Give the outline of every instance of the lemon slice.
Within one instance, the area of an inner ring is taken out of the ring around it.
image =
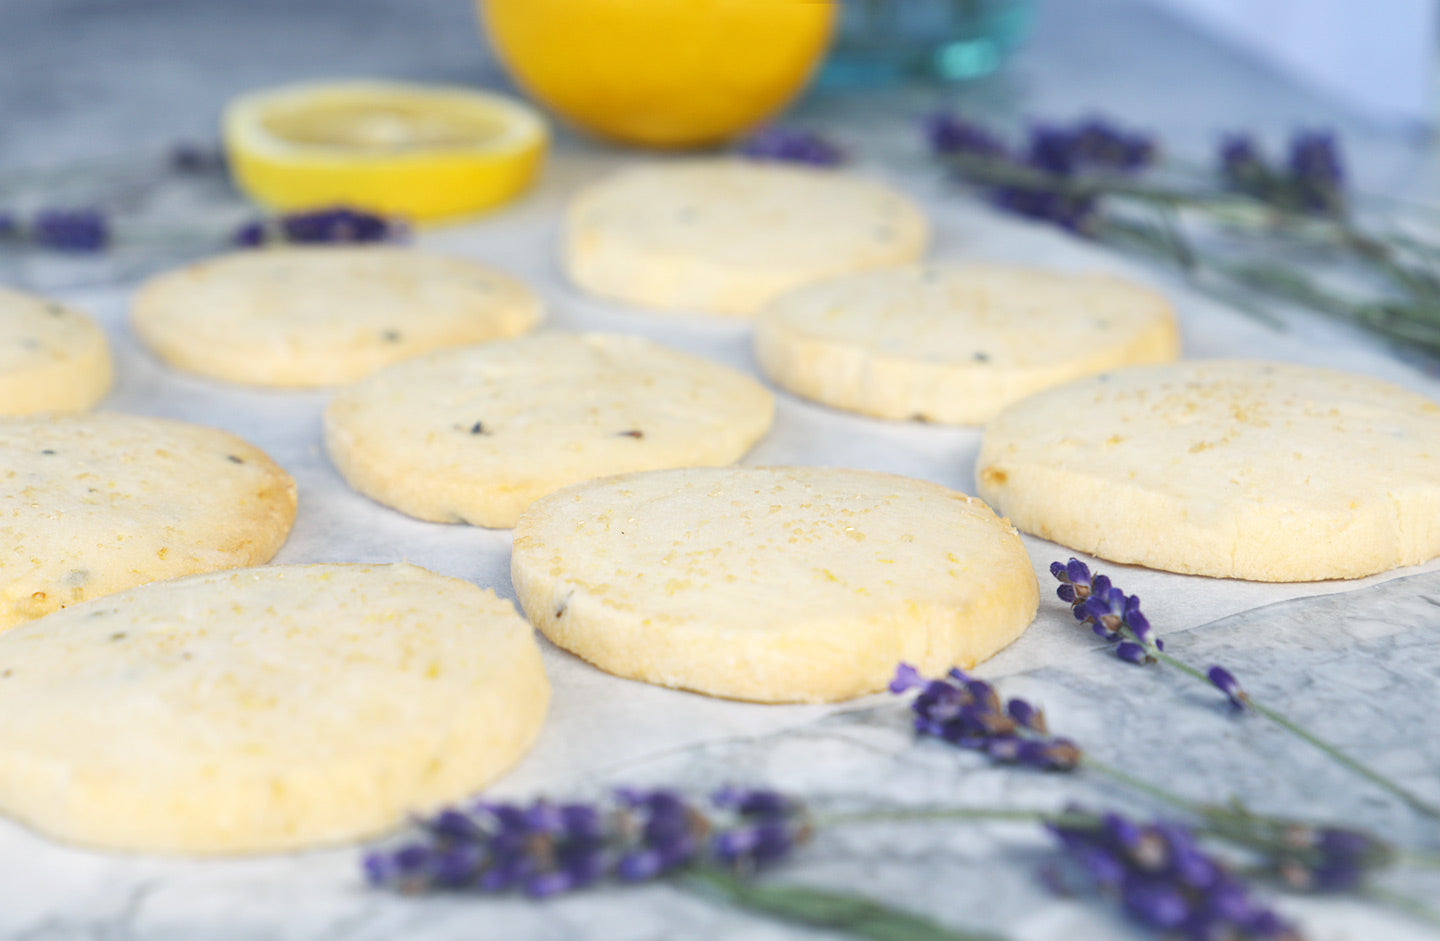
[[[501,204],[527,187],[535,177],[549,137],[544,120],[531,108],[506,97],[463,88],[387,82],[355,81],[289,86],[239,96],[227,105],[223,119],[223,136],[235,181],[246,194],[274,211],[290,211],[340,205],[421,221],[474,213]]]

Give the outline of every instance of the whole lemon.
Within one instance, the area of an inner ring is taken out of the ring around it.
[[[804,87],[826,49],[836,18],[837,0],[478,0],[484,25],[497,52],[517,83],[560,115],[597,135],[631,143],[663,147],[685,147],[717,143],[744,133],[778,112]]]

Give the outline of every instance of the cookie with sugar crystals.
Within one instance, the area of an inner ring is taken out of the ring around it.
[[[939,264],[905,267],[852,275],[800,288],[769,303],[756,321],[754,340],[757,359],[766,375],[790,392],[830,406],[880,418],[980,425],[1011,403],[1043,389],[1117,366],[1171,361],[1179,354],[1179,336],[1171,304],[1158,292],[1115,277],[1096,274],[1078,275],[1017,267]]]
[[[752,316],[767,301],[786,290],[827,277],[915,261],[924,253],[930,229],[923,212],[909,198],[878,182],[832,170],[739,160],[709,159],[652,165],[626,170],[588,186],[575,198],[566,215],[562,252],[567,275],[578,288],[600,297],[662,310],[694,310],[733,316]]]
[[[390,367],[340,392],[325,413],[325,441],[333,462],[352,486],[379,502],[421,519],[508,528],[537,497],[572,483],[616,473],[674,467],[728,464],[740,458],[771,426],[774,398],[758,381],[725,366],[633,336],[555,332],[438,353]]]
[[[82,605],[0,635],[0,811],[45,834],[80,844],[130,851],[212,854],[290,850],[375,835],[403,822],[405,815],[461,798],[492,780],[516,762],[539,734],[550,693],[533,632],[509,603],[466,582],[407,565],[327,565],[255,567],[152,584]]]
[[[132,324],[137,334],[160,358],[180,369],[233,382],[286,387],[328,386],[351,382],[382,366],[439,348],[466,345],[515,336],[533,328],[541,318],[541,304],[534,292],[516,278],[471,260],[394,247],[393,246],[310,246],[237,252],[161,274],[140,287],[132,305]]]
[[[109,391],[113,375],[113,365],[104,332],[90,317],[57,302],[0,287],[0,416],[28,415],[37,413],[82,411],[91,407]]]
[[[566,488],[536,502],[522,517],[513,535],[512,580],[526,616],[555,644],[618,676],[730,698],[768,702],[815,702],[839,700],[881,690],[903,660],[932,675],[956,666],[969,668],[1015,640],[1036,615],[1039,587],[1018,534],[980,501],[935,484],[876,472],[814,467],[740,467],[663,471],[614,477]]]
[[[296,513],[296,488],[292,478],[263,452],[235,436],[213,428],[163,419],[100,412],[82,415],[0,420],[0,631],[69,605],[151,581],[269,561],[285,540]]]
[[[1105,559],[1177,572],[1263,581],[1297,581],[1359,577],[1440,556],[1440,404],[1376,379],[1316,367],[1218,359],[1129,368],[1057,387],[1013,405],[988,424],[977,466],[979,493],[1022,530]]]

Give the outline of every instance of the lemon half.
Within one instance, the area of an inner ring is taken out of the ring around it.
[[[474,213],[501,204],[526,188],[536,176],[549,137],[545,122],[532,108],[506,97],[463,88],[391,82],[353,81],[289,86],[239,96],[224,109],[223,136],[234,179],[246,194],[274,211],[291,211],[339,205],[422,221]]]

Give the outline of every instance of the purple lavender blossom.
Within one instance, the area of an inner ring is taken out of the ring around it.
[[[1246,884],[1201,850],[1190,831],[1172,823],[1139,824],[1117,814],[1106,814],[1099,826],[1052,823],[1048,827],[1065,851],[1072,868],[1096,891],[1115,900],[1130,919],[1146,927],[1186,938],[1276,939],[1280,941],[1299,941],[1299,932],[1253,898]]]
[[[399,220],[343,207],[284,215],[273,219],[252,221],[240,227],[232,236],[233,243],[242,247],[257,247],[273,243],[308,244],[348,244],[399,241],[408,236],[408,227]]]
[[[1003,764],[1017,764],[1046,771],[1071,771],[1081,762],[1082,751],[1072,740],[1049,735],[1042,710],[1018,698],[1004,703],[990,684],[970,677],[958,669],[952,669],[946,678],[925,681],[912,666],[901,664],[889,688],[898,693],[918,686],[922,689],[911,704],[917,734],[935,737],[957,747],[983,752],[993,761]]]
[[[1314,893],[1333,893],[1350,891],[1358,887],[1368,871],[1386,868],[1395,862],[1395,848],[1367,834],[1341,827],[1313,827],[1301,825],[1287,827],[1282,836],[1283,849],[1276,855],[1272,869],[1280,879],[1295,890]]]
[[[38,247],[59,251],[79,253],[88,253],[102,251],[109,242],[110,234],[106,217],[97,209],[47,209],[37,212],[30,223],[30,240]]]
[[[1086,169],[1099,169],[1122,172],[1133,172],[1155,163],[1159,150],[1153,139],[1140,134],[1123,130],[1101,118],[1090,118],[1073,126],[1037,125],[1031,129],[1026,161],[1030,166],[1055,175],[1069,176]]]
[[[740,155],[757,160],[791,162],[819,166],[836,166],[845,162],[847,156],[839,146],[816,132],[803,129],[772,126],[760,130],[741,144],[738,151]]]
[[[922,126],[925,137],[931,150],[938,155],[960,155],[991,158],[1003,158],[1007,156],[1006,148],[1001,141],[982,126],[969,122],[949,112],[936,112],[924,117]]]
[[[1272,165],[1264,156],[1252,138],[1247,135],[1229,135],[1221,143],[1219,154],[1219,174],[1224,185],[1229,189],[1287,209],[1326,214],[1342,211],[1345,203],[1345,175],[1338,143],[1333,133],[1322,131],[1302,131],[1292,137],[1286,166],[1283,170]]]
[[[1304,131],[1297,134],[1291,139],[1288,166],[1291,181],[1303,208],[1316,212],[1329,213],[1342,208],[1344,200],[1344,170],[1334,133],[1319,131]]]
[[[1039,221],[1050,222],[1068,231],[1083,235],[1090,231],[1098,219],[1099,202],[1094,196],[1079,196],[1026,186],[1000,186],[990,189],[989,198],[991,204],[1010,213]]]
[[[468,809],[448,809],[420,822],[419,835],[395,847],[368,853],[363,861],[367,879],[373,885],[409,893],[444,890],[486,893],[522,892],[538,899],[581,889],[607,879],[627,883],[655,880],[699,862],[711,862],[748,872],[783,859],[811,834],[803,805],[777,792],[728,788],[713,796],[710,815],[671,790],[620,789],[609,807],[586,804],[560,804],[539,800],[529,804],[479,803]]]
[[[1140,608],[1140,599],[1113,586],[1107,575],[1092,575],[1087,565],[1072,557],[1068,563],[1055,562],[1050,566],[1051,575],[1061,582],[1057,589],[1058,597],[1070,604],[1075,618],[1082,623],[1089,624],[1096,635],[1116,645],[1115,652],[1118,658],[1130,663],[1142,665],[1156,661],[1151,652],[1164,650],[1164,646]]]
[[[18,218],[13,214],[6,212],[0,212],[0,240],[5,240],[17,238],[20,234],[20,228]]]
[[[1208,669],[1206,676],[1213,685],[1226,695],[1233,706],[1238,710],[1246,709],[1249,704],[1248,696],[1241,687],[1238,681],[1228,670],[1221,666],[1215,665]]]
[[[1219,151],[1219,174],[1223,182],[1233,190],[1262,198],[1273,190],[1275,182],[1274,173],[1262,156],[1252,137],[1241,134],[1230,134],[1222,140]]]
[[[1073,130],[1074,146],[1083,164],[1128,172],[1137,171],[1155,163],[1159,155],[1159,149],[1154,139],[1139,133],[1124,130],[1099,117],[1080,122]]]

